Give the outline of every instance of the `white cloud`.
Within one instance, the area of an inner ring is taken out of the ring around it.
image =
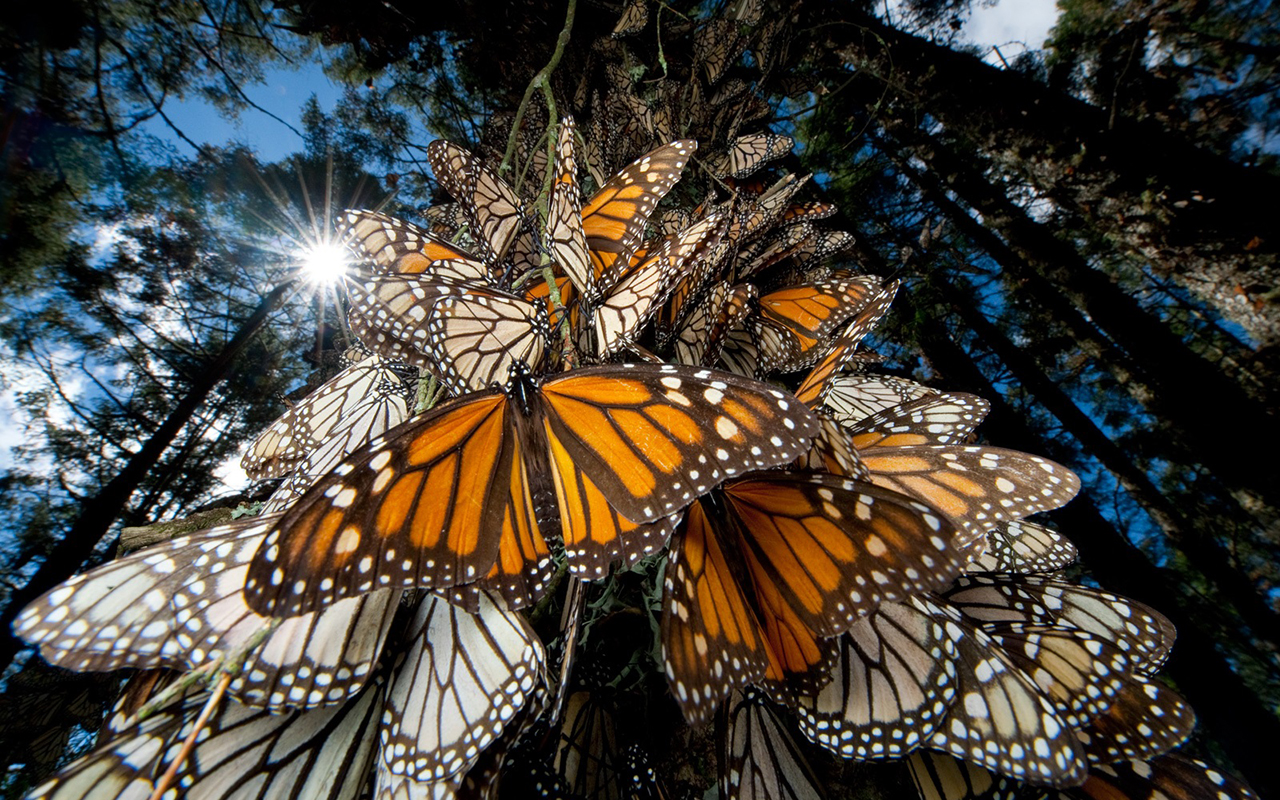
[[[1009,60],[1028,49],[1040,49],[1059,16],[1056,0],[998,0],[994,4],[975,3],[969,20],[961,32],[961,38],[968,43],[998,48],[1005,59]],[[989,50],[985,57],[988,62],[999,64],[999,59],[993,50]]]

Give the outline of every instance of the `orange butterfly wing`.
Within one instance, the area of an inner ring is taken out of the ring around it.
[[[870,447],[858,452],[869,473],[871,482],[921,500],[951,518],[964,532],[962,547],[980,539],[985,531],[999,523],[1059,507],[1072,498],[1080,488],[1079,479],[1069,470],[1047,459],[1011,450],[972,446],[938,445],[903,447]]]
[[[716,531],[711,526],[702,500],[689,506],[684,527],[673,540],[665,580],[661,633],[663,657],[674,695],[690,725],[708,720],[717,703],[734,689],[763,679],[769,670],[770,660],[757,618],[729,564]]]
[[[964,562],[952,544],[956,529],[935,511],[906,497],[860,482],[831,475],[778,474],[761,475],[730,482],[721,491],[761,572],[757,582],[775,586],[805,625],[824,636],[836,636],[882,602],[903,600],[909,595],[944,588],[958,575]]]
[[[894,281],[884,286],[870,298],[832,344],[826,354],[806,377],[797,391],[797,397],[812,408],[818,408],[823,402],[831,387],[831,378],[845,369],[857,355],[857,349],[862,340],[875,326],[887,311],[897,290],[898,282]]]
[[[559,440],[574,468],[588,474],[613,508],[633,522],[650,522],[676,512],[719,483],[741,472],[784,465],[804,451],[818,428],[816,417],[788,394],[727,373],[677,366],[626,365],[575,370],[542,386],[541,397],[549,439]]]
[[[548,438],[563,541],[567,565],[570,571],[584,579],[598,579],[606,576],[610,562],[620,560],[627,566],[665,546],[679,520],[678,514],[647,522],[639,523],[625,517],[612,507],[588,475],[576,467],[560,440],[549,433]]]
[[[251,608],[261,613],[287,617],[313,610],[335,600],[385,587],[441,587],[473,582],[487,575],[496,563],[503,538],[520,534],[507,523],[529,513],[521,479],[512,475],[521,451],[511,431],[513,411],[505,394],[495,393],[462,397],[415,419],[354,453],[285,512],[265,540],[249,569],[244,592]]]
[[[629,257],[642,238],[647,220],[657,204],[680,178],[685,165],[697,146],[693,140],[680,140],[659,148],[643,156],[613,177],[582,209],[582,225],[592,262],[595,287],[606,287],[616,282],[621,271],[627,266]]]
[[[472,259],[471,254],[431,233],[409,223],[378,212],[363,210],[346,212],[346,225],[342,237],[344,242],[353,248],[381,272],[418,274],[426,271],[437,261],[455,259]]]

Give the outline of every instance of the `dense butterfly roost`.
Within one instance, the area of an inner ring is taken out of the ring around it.
[[[1155,676],[1173,646],[1174,630],[1155,609],[1054,575],[1076,559],[1069,540],[1027,517],[1067,503],[1080,485],[1070,470],[1036,456],[973,442],[987,401],[881,373],[862,343],[888,309],[898,285],[829,264],[852,239],[818,225],[836,209],[806,195],[810,182],[785,172],[793,140],[761,129],[771,110],[736,73],[747,48],[762,85],[785,48],[785,18],[765,22],[750,1],[692,30],[695,60],[636,84],[645,49],[622,41],[652,25],[646,0],[633,0],[574,85],[557,89],[586,123],[553,125],[551,156],[538,145],[543,124],[515,132],[520,180],[507,181],[495,165],[511,131],[491,125],[484,154],[436,141],[427,156],[450,201],[427,210],[422,227],[372,210],[347,212],[342,232],[360,264],[346,286],[352,343],[344,369],[267,429],[243,457],[246,473],[281,483],[260,516],[168,541],[74,578],[25,609],[15,626],[54,665],[80,670],[142,669],[97,749],[30,793],[32,798],[221,797],[697,797],[717,781],[722,798],[809,798],[833,788],[845,761],[904,761],[922,796],[1250,797],[1248,789],[1205,765],[1167,754],[1191,733],[1192,711]],[[134,716],[147,693],[155,714]]]

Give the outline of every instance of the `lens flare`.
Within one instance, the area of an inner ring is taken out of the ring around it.
[[[329,244],[319,244],[303,252],[300,260],[305,274],[315,283],[333,283],[340,279],[347,271],[349,256],[344,248]]]

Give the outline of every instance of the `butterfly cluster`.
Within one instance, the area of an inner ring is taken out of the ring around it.
[[[954,798],[1027,787],[1068,797],[1135,796],[1197,781],[1224,796],[1248,797],[1248,790],[1202,765],[1165,754],[1190,735],[1192,711],[1155,676],[1174,643],[1173,627],[1153,608],[1054,576],[1076,558],[1072,544],[1030,516],[1064,505],[1080,488],[1075,474],[1045,458],[976,442],[987,402],[876,371],[877,358],[863,346],[891,305],[898,283],[827,265],[852,239],[817,225],[837,211],[782,169],[794,143],[784,134],[740,131],[762,113],[730,74],[746,48],[767,68],[784,35],[746,2],[694,34],[698,68],[682,86],[668,80],[639,97],[620,42],[650,25],[648,4],[636,0],[597,51],[606,89],[574,93],[590,125],[550,125],[550,148],[525,143],[529,180],[509,182],[490,159],[437,140],[426,153],[449,202],[427,210],[422,226],[371,210],[348,211],[342,235],[361,265],[345,286],[353,347],[345,368],[270,426],[248,449],[242,466],[253,479],[281,481],[260,516],[172,540],[75,577],[26,608],[14,627],[53,664],[79,670],[140,669],[97,749],[33,791],[30,797],[318,797],[661,796],[662,772],[636,722],[650,649],[607,631],[651,621],[668,715],[695,729],[716,719],[722,797],[817,797],[821,791],[801,737],[844,760],[904,760],[924,797]],[[596,615],[591,641],[624,651],[602,678],[599,660],[572,668],[588,586],[599,609],[618,608],[634,584],[650,587],[641,608]],[[709,151],[674,133],[680,119],[708,130]],[[566,607],[559,631],[534,629],[558,603]]]

